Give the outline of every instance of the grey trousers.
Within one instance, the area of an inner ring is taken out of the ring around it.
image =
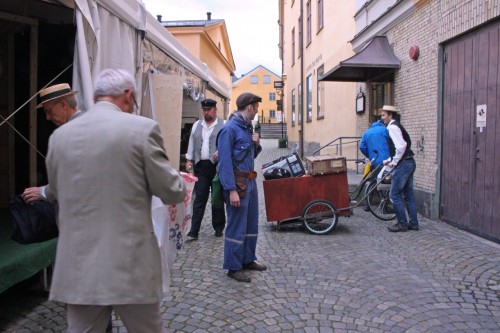
[[[119,316],[129,333],[166,333],[161,316],[159,302],[152,304],[134,304],[106,306],[96,305],[84,305],[68,304],[67,309],[68,333],[104,333],[112,310]]]

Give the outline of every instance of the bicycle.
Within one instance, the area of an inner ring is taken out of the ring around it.
[[[390,198],[390,180],[393,169],[384,168],[383,164],[380,164],[375,168],[366,173],[355,189],[349,193],[350,200],[352,201],[356,200],[367,183],[369,183],[365,190],[363,198],[356,205],[366,200],[369,211],[380,220],[387,221],[393,220],[396,216]],[[376,156],[368,162],[371,165],[378,156],[378,152],[374,150]]]

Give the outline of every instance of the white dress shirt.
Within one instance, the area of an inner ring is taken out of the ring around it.
[[[407,143],[404,139],[401,131],[399,127],[393,124],[395,120],[391,120],[387,128],[389,132],[390,137],[392,140],[394,144],[395,148],[395,154],[392,158],[392,164],[397,165],[403,156],[406,150],[407,144]]]
[[[191,130],[191,131],[186,157],[187,160],[193,160],[194,156],[193,136],[196,130],[200,123],[202,127],[202,139],[201,156],[201,160],[210,160],[211,158],[209,151],[209,139],[213,131],[213,130],[217,123],[217,119],[208,126],[205,120],[195,122]]]

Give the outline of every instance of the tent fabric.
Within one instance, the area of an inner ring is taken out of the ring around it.
[[[111,67],[125,69],[136,75],[137,89],[141,92],[142,74],[143,49],[142,37],[146,38],[188,70],[206,82],[225,98],[230,98],[230,89],[203,63],[193,55],[147,11],[143,3],[133,0],[75,0],[75,22],[77,26],[77,33],[75,43],[75,53],[73,73],[73,88],[81,92],[77,97],[80,109],[86,110],[93,105],[93,80],[102,69]]]
[[[395,70],[400,68],[400,60],[397,58],[389,44],[387,37],[383,36],[376,36],[357,54],[341,62],[335,67],[319,78],[319,81],[342,81],[353,82],[382,81],[391,79]]]
[[[140,84],[142,76],[137,71],[137,60],[142,52],[139,48],[139,36],[135,26],[140,26],[139,15],[133,26],[126,22],[103,6],[91,0],[76,0],[75,19],[77,27],[77,35],[75,41],[75,53],[73,75],[73,88],[81,92],[77,97],[80,109],[87,110],[93,105],[93,80],[103,68],[123,68],[136,76],[136,81]],[[110,1],[108,5],[114,2]]]

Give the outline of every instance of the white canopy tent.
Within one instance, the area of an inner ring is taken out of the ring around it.
[[[77,34],[75,44],[75,55],[73,73],[73,87],[83,92],[79,95],[81,108],[86,109],[92,105],[92,84],[95,77],[102,69],[111,67],[127,69],[136,75],[139,90],[141,89],[142,75],[144,71],[143,62],[147,56],[142,41],[144,39],[152,43],[184,68],[198,77],[210,86],[224,98],[230,99],[230,89],[203,63],[194,56],[147,11],[143,3],[136,0],[74,0],[75,10],[75,23],[77,27]]]
[[[74,0],[76,34],[73,67],[73,88],[82,92],[77,95],[80,108],[86,110],[93,105],[93,80],[103,68],[124,68],[135,75],[138,91],[137,98],[141,108],[139,112],[158,121],[162,130],[166,148],[173,166],[180,167],[180,151],[181,129],[186,118],[192,119],[193,117],[183,117],[187,107],[192,109],[193,103],[208,89],[226,102],[230,97],[231,91],[208,67],[193,55],[147,11],[141,0]],[[186,99],[184,92],[194,100]]]

